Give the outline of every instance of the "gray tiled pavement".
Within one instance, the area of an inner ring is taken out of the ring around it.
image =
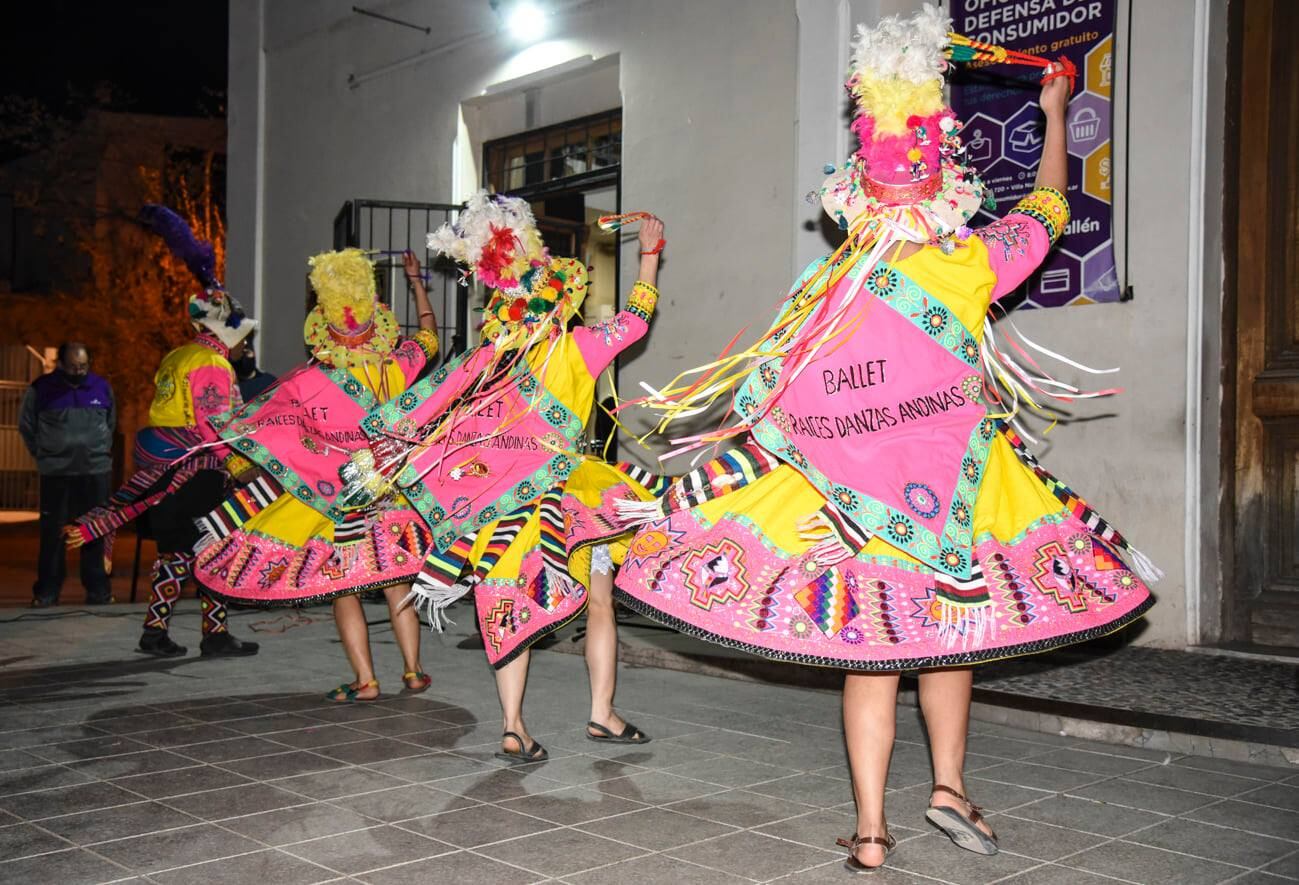
[[[585,674],[580,657],[550,653],[535,654],[527,708],[530,726],[552,752],[550,762],[508,770],[491,757],[500,726],[491,677],[480,652],[455,648],[463,633],[426,639],[424,662],[438,683],[419,698],[398,696],[400,664],[385,623],[372,628],[387,697],[372,705],[332,706],[321,697],[346,671],[327,613],[236,615],[235,632],[264,642],[260,657],[235,661],[155,661],[131,653],[138,625],[137,609],[112,608],[120,617],[0,620],[0,882],[313,883],[624,883],[835,882],[848,878],[833,840],[853,829],[835,694],[646,669],[623,670],[619,707],[656,739],[646,747],[604,747],[584,740]],[[974,722],[967,784],[1001,834],[1002,854],[986,859],[957,849],[923,823],[930,771],[914,710],[901,710],[887,809],[900,847],[872,883],[1276,883],[1299,880],[1299,771],[1101,744]],[[197,616],[178,615],[175,636],[196,647]]]

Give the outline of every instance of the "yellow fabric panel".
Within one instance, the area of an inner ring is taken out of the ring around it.
[[[593,458],[587,458],[570,477],[566,486],[566,492],[572,495],[583,504],[592,507],[599,506],[605,490],[624,483],[642,501],[651,500],[654,496],[617,467]],[[585,587],[590,588],[591,554],[593,547],[588,545],[573,552],[569,559],[569,574]],[[616,565],[621,565],[627,554],[631,533],[627,532],[608,542],[611,558]]]
[[[1065,507],[1015,454],[1009,443],[1000,433],[991,442],[988,458],[974,513],[973,532],[976,540],[988,532],[998,539],[1009,540],[1021,534],[1034,522],[1046,515],[1060,511]]]
[[[377,366],[365,364],[349,367],[349,372],[372,392],[382,403],[403,392],[406,385],[404,374],[393,360],[385,360],[382,365],[382,372]]]
[[[169,352],[163,359],[155,375],[155,396],[149,409],[149,425],[155,427],[179,427],[194,426],[196,422],[192,400],[188,385],[188,377],[191,372],[202,367],[213,366],[222,367],[231,374],[231,387],[235,386],[233,371],[228,360],[208,347],[196,342],[191,342]]]
[[[314,537],[332,543],[334,536],[334,522],[288,493],[281,495],[273,502],[244,525],[244,530],[272,537],[295,546],[302,546]]]
[[[801,552],[811,545],[799,536],[798,524],[822,509],[826,501],[817,489],[791,466],[783,464],[757,481],[729,494],[702,503],[695,509],[708,523],[713,524],[728,512],[741,513],[751,522],[760,527],[768,541],[787,553]]]
[[[580,350],[570,334],[565,334],[552,353],[545,344],[533,348],[527,359],[530,368],[542,381],[546,389],[571,411],[585,421],[589,417],[594,395],[594,379],[588,371]],[[540,373],[548,352],[552,355],[544,378]]]
[[[971,333],[977,340],[981,340],[984,318],[989,306],[996,279],[989,265],[986,244],[977,236],[971,235],[949,255],[944,255],[937,246],[926,246],[912,255],[893,264],[897,270],[914,281],[930,295],[941,301]]]
[[[798,524],[820,509],[826,501],[816,488],[791,466],[783,465],[757,482],[735,492],[700,504],[695,510],[711,525],[728,513],[742,513],[761,530],[767,539],[785,553],[795,555],[806,550],[812,544],[799,536]],[[973,528],[975,539],[989,533],[1002,541],[1016,538],[1042,517],[1059,512],[1064,506],[1019,459],[1004,437],[999,434],[992,441],[983,479],[975,506]],[[915,564],[917,560],[877,536],[869,541],[863,552],[872,556],[887,556]]]

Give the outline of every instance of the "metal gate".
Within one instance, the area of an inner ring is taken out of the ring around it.
[[[412,334],[419,326],[412,293],[407,286],[402,265],[402,252],[410,250],[420,257],[430,301],[436,312],[443,359],[464,350],[468,342],[469,314],[469,289],[458,284],[459,275],[455,265],[444,259],[433,259],[427,251],[426,235],[447,222],[453,220],[461,207],[457,205],[356,199],[344,203],[334,219],[334,248],[358,247],[372,252],[379,274],[380,298],[392,308],[404,334]]]
[[[30,383],[43,372],[44,367],[27,348],[20,346],[2,346],[0,350],[0,510],[38,510],[39,479],[35,462],[28,452],[18,432],[20,406]]]

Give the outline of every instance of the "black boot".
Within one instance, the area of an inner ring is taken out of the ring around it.
[[[166,658],[183,656],[187,653],[187,649],[171,640],[167,630],[155,628],[145,627],[139,643],[139,651],[152,655]]]
[[[204,636],[200,645],[201,655],[207,657],[236,656],[248,656],[258,654],[259,644],[254,642],[240,641],[227,631],[215,633],[210,633]]]

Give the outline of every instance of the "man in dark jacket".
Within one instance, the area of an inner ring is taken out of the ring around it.
[[[73,518],[106,501],[110,490],[113,436],[116,424],[116,410],[112,390],[106,379],[89,371],[89,355],[83,343],[70,342],[60,345],[55,370],[35,380],[24,395],[19,422],[19,432],[37,464],[40,480],[40,543],[37,580],[33,588],[33,608],[57,604],[66,571],[66,550],[61,529]],[[103,539],[80,548],[80,574],[88,605],[111,602]]]

